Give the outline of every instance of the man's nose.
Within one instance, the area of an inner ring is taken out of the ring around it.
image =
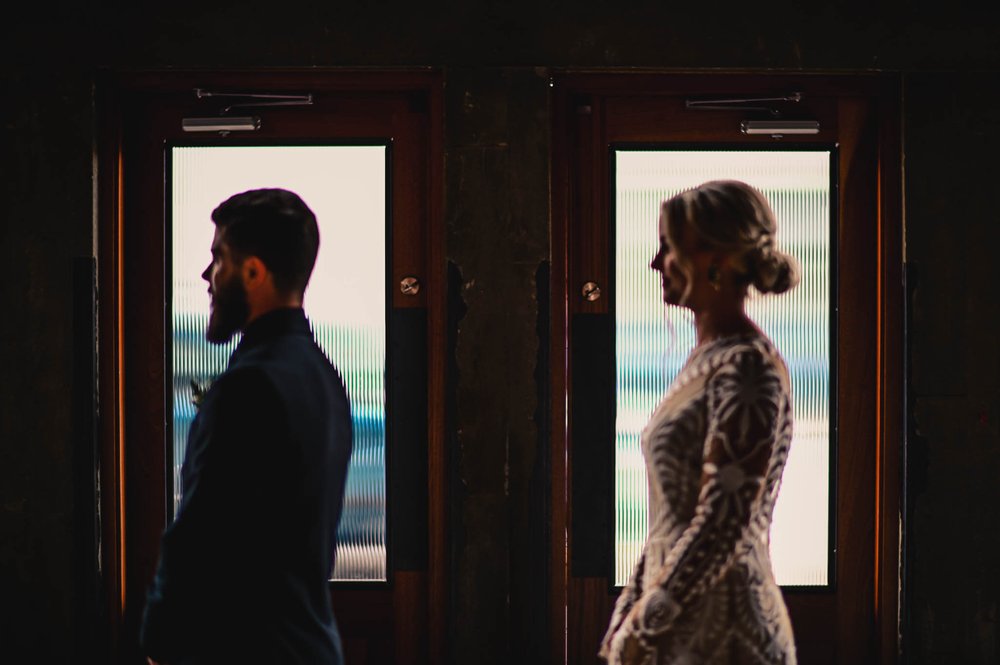
[[[203,272],[201,275],[202,279],[206,281],[210,281],[210,279],[211,263]]]

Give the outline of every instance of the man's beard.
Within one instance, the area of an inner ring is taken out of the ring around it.
[[[246,292],[238,275],[234,275],[231,279],[220,285],[213,295],[213,302],[209,321],[206,332],[206,337],[209,342],[217,344],[227,343],[245,324],[249,315],[249,306],[247,301]]]

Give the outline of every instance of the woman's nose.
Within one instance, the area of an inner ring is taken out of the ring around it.
[[[211,263],[210,265],[206,267],[206,268],[201,275],[202,279],[206,281],[210,281],[210,279]]]

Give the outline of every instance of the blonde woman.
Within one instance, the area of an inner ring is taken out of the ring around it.
[[[740,181],[711,181],[663,202],[659,222],[659,249],[649,266],[661,275],[664,302],[693,311],[698,343],[643,430],[641,440],[649,482],[649,532],[640,558],[616,605],[599,654],[612,664],[729,665],[793,665],[796,659],[792,630],[780,589],[774,579],[769,554],[769,528],[791,439],[792,419],[788,371],[773,344],[744,311],[750,285],[762,293],[783,293],[799,281],[795,260],[775,248],[776,221],[768,202],[757,190]]]

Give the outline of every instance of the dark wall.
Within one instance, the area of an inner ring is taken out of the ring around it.
[[[909,382],[912,416],[909,452],[910,508],[909,533],[910,629],[908,641],[917,663],[1000,663],[1000,557],[1000,533],[997,506],[1000,499],[1000,300],[997,287],[997,250],[1000,245],[1000,217],[993,196],[1000,173],[995,160],[1000,144],[998,108],[1000,75],[993,73],[931,74],[910,77],[907,93],[906,162],[907,248],[911,269],[911,370]]]
[[[91,82],[84,76],[49,70],[43,77],[22,70],[4,72],[3,85],[0,185],[3,193],[0,233],[0,296],[7,306],[0,316],[0,541],[0,661],[11,652],[40,653],[40,662],[64,662],[74,643],[76,627],[82,623],[76,609],[85,589],[76,577],[76,563],[87,558],[86,552],[75,551],[86,516],[77,515],[74,433],[74,407],[83,396],[74,394],[73,315],[74,257],[92,256],[94,219],[92,145]],[[94,347],[91,339],[83,347]]]
[[[453,487],[452,652],[459,663],[541,662],[544,530],[545,472],[545,377],[536,366],[549,245],[548,161],[550,121],[547,67],[899,72],[904,92],[906,255],[912,278],[908,394],[911,408],[905,617],[909,663],[994,663],[1000,654],[998,545],[1000,376],[995,252],[1000,245],[994,193],[1000,144],[1000,44],[996,9],[971,11],[934,3],[817,3],[739,4],[639,2],[611,10],[602,3],[453,2],[418,8],[404,1],[326,3],[292,0],[278,4],[253,1],[240,3],[177,2],[148,8],[141,3],[34,3],[0,28],[2,208],[0,234],[0,291],[7,306],[0,330],[0,658],[29,647],[37,662],[67,662],[90,630],[84,603],[90,590],[78,569],[89,518],[76,487],[88,480],[73,406],[88,397],[74,380],[73,258],[94,255],[94,87],[100,69],[389,66],[432,65],[445,72],[446,222],[456,331],[454,341]]]

